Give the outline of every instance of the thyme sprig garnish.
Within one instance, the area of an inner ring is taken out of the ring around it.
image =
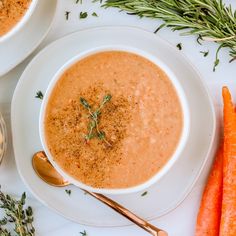
[[[17,236],[34,236],[35,234],[35,230],[32,223],[33,223],[33,212],[31,207],[30,206],[26,208],[25,207],[26,194],[24,192],[22,195],[20,200],[16,200],[10,196],[0,191],[0,208],[4,210],[5,212],[5,217],[1,220],[0,221],[0,235],[3,236],[12,236],[11,232],[6,229],[7,224],[14,224],[14,230]]]
[[[88,130],[88,134],[85,135],[85,139],[88,143],[92,138],[98,137],[97,138],[105,142],[108,146],[112,146],[110,142],[106,139],[106,135],[104,131],[100,130],[99,125],[99,120],[101,113],[101,111],[106,104],[111,100],[112,96],[109,94],[108,94],[104,96],[102,101],[99,107],[94,111],[92,111],[92,108],[85,98],[81,97],[80,100],[81,105],[89,112],[89,119]]]
[[[217,50],[216,58],[214,64],[214,69],[219,63],[218,53],[221,48],[225,47],[230,49],[229,55],[232,57],[231,61],[236,59],[236,12],[232,9],[231,5],[227,6],[224,4],[222,0],[108,0],[102,5],[105,7],[115,7],[141,17],[147,17],[160,19],[165,22],[158,29],[164,26],[171,27],[173,31],[178,30],[184,30],[183,35],[196,35],[200,44],[200,40],[207,41],[211,41],[219,44],[219,50]]]

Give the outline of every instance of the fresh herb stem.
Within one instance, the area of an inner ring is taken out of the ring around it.
[[[11,236],[11,233],[7,229],[2,228],[8,224],[14,224],[14,229],[15,233],[19,236],[34,236],[35,234],[35,230],[32,223],[33,223],[33,211],[31,207],[26,208],[24,207],[25,205],[26,195],[27,194],[23,193],[20,200],[16,200],[10,196],[9,195],[5,195],[1,190],[0,193],[0,208],[2,208],[5,212],[5,216],[0,222],[0,235],[3,236]]]
[[[212,41],[219,44],[219,49],[225,47],[230,49],[229,54],[232,58],[236,58],[236,11],[233,10],[231,5],[227,6],[224,4],[222,0],[154,0],[107,0],[102,6],[106,8],[111,7],[115,7],[141,17],[147,17],[160,19],[164,21],[164,26],[170,27],[174,30],[184,30],[183,35],[194,35],[198,36],[198,41],[200,44],[200,40],[207,41]],[[216,58],[214,65],[214,71],[219,62],[218,55]]]
[[[100,130],[99,127],[99,120],[101,113],[101,111],[106,104],[111,100],[112,96],[109,94],[108,94],[104,96],[102,101],[99,107],[94,111],[92,111],[92,108],[85,98],[81,97],[80,100],[81,105],[87,110],[89,114],[89,117],[88,134],[84,136],[87,142],[93,138],[96,137],[99,139],[104,141],[108,146],[112,146],[111,144],[106,138],[105,132]]]

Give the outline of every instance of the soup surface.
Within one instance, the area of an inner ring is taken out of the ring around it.
[[[53,158],[63,170],[76,179],[88,185],[99,188],[125,188],[138,185],[148,180],[160,170],[167,162],[177,147],[182,131],[183,125],[182,108],[177,94],[172,84],[163,70],[148,60],[138,55],[132,53],[119,51],[109,51],[91,55],[79,61],[66,70],[55,86],[50,97],[46,110],[45,121],[45,131],[46,141]]]
[[[31,0],[0,0],[0,36],[2,36],[8,32],[21,20],[28,8],[31,2]]]

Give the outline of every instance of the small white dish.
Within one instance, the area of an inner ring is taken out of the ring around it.
[[[40,113],[39,124],[39,132],[44,151],[45,151],[49,160],[60,174],[71,183],[80,188],[89,191],[104,194],[127,194],[142,191],[148,188],[154,184],[158,184],[158,182],[171,168],[178,159],[186,145],[189,134],[190,124],[190,117],[187,99],[185,94],[178,80],[172,71],[158,58],[146,52],[130,46],[113,46],[107,45],[107,46],[92,48],[87,51],[79,53],[79,54],[72,58],[61,67],[56,73],[49,84],[43,100]],[[64,72],[70,68],[74,64],[80,60],[90,55],[106,51],[123,51],[133,53],[141,56],[151,61],[165,71],[176,90],[181,104],[183,115],[183,127],[181,136],[175,151],[163,168],[159,171],[151,178],[145,182],[139,185],[127,188],[119,189],[95,188],[85,184],[78,180],[77,180],[64,171],[55,161],[48,147],[45,136],[45,130],[44,125],[46,109],[48,104],[48,101],[55,86],[61,77]]]
[[[140,195],[144,192],[123,195],[109,196],[113,199],[147,220],[155,219],[164,215],[177,207],[186,197],[190,192],[199,176],[207,160],[211,161],[217,147],[218,133],[215,110],[210,96],[206,87],[203,83],[199,74],[183,55],[180,51],[152,33],[137,28],[127,27],[100,27],[81,31],[71,34],[56,41],[45,48],[30,62],[20,78],[13,96],[11,113],[13,142],[15,157],[18,170],[22,179],[37,199],[47,206],[69,219],[82,224],[96,226],[119,226],[130,225],[129,221],[95,199],[87,195],[76,186],[69,186],[65,188],[58,188],[50,186],[42,181],[34,172],[31,162],[33,154],[42,149],[38,126],[40,109],[43,101],[35,98],[36,93],[39,89],[44,93],[56,72],[69,60],[73,57],[92,48],[112,45],[134,47],[146,52],[158,58],[169,67],[178,79],[186,95],[190,111],[190,129],[187,144],[180,157],[165,176],[159,182],[146,189],[147,193],[144,197]],[[69,201],[65,189],[73,190]]]
[[[39,44],[40,44],[47,34],[53,21],[54,16],[56,9],[57,4],[57,0],[40,0],[36,5],[32,15],[29,18],[25,24],[19,30],[6,40],[0,43],[0,76],[2,76],[8,72],[16,66],[26,58],[29,54],[33,52]]]
[[[8,32],[2,36],[0,36],[0,44],[5,41],[7,40],[15,34],[22,28],[23,28],[27,21],[29,21],[29,20],[31,16],[34,12],[35,9],[38,2],[38,0],[32,0],[28,9],[20,21]]]

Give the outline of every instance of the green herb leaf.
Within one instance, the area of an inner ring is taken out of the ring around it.
[[[88,14],[87,12],[80,12],[79,18],[82,19],[83,19],[87,18]]]
[[[94,13],[93,11],[92,16],[97,17],[98,17],[97,13],[95,11]]]
[[[106,94],[108,95],[105,95],[103,99],[103,103],[104,105],[111,100],[112,96],[110,94]]]
[[[200,51],[201,55],[202,53],[204,57],[207,57],[209,53],[209,49],[208,51]]]
[[[155,34],[165,26],[165,24],[161,24],[154,32]]]
[[[65,189],[65,191],[70,197],[71,193],[71,190]]]
[[[142,197],[147,195],[148,192],[146,191],[141,194]]]
[[[85,99],[81,97],[80,100],[80,102],[83,106],[85,108],[88,110],[89,109],[91,109],[91,107],[89,103],[88,103],[86,99],[85,101]]]
[[[213,71],[215,72],[216,70],[216,68],[219,64],[220,60],[217,58],[214,63]]]
[[[82,232],[79,233],[83,236],[88,236],[87,232],[85,230]]]
[[[42,100],[44,96],[42,92],[41,91],[37,91],[35,98],[41,99]]]
[[[99,139],[102,140],[105,138],[105,132],[101,131],[97,134]]]
[[[183,44],[179,43],[175,46],[180,50],[182,50],[182,45]]]
[[[65,14],[66,20],[70,19],[69,18],[69,16],[71,12],[70,11],[66,11]]]
[[[82,4],[82,0],[76,0],[76,4],[80,3],[81,4]]]
[[[196,40],[199,45],[203,45],[202,44],[200,40],[203,40],[202,36],[200,35],[199,34]]]

